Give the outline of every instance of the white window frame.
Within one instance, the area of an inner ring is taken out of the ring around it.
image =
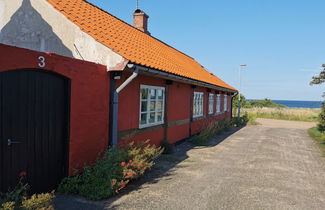
[[[194,92],[193,95],[193,118],[195,118],[203,116],[204,106],[204,93],[202,92]]]
[[[224,96],[224,112],[228,111],[228,96],[226,93]]]
[[[218,94],[216,96],[216,114],[220,114],[221,112],[221,96],[222,95]]]
[[[139,122],[139,128],[144,128],[163,124],[165,119],[164,120],[165,108],[165,88],[163,87],[158,86],[140,85],[140,95]],[[148,98],[146,99],[142,99],[142,89],[148,89]],[[141,115],[143,114],[147,114],[146,121],[146,123],[145,124],[141,124]],[[150,94],[150,90],[156,90],[156,97],[155,99],[151,99]],[[155,113],[155,121],[152,123],[149,122],[150,117],[150,113]],[[150,111],[150,102],[153,102],[151,101],[155,101],[155,109],[154,111]],[[157,90],[162,90],[163,95],[162,100],[158,98]],[[142,112],[142,102],[147,102],[147,110]],[[158,112],[158,108],[157,104],[158,102],[162,102],[162,110]],[[162,112],[162,116],[161,121],[158,121],[158,114],[156,114],[160,112]]]
[[[214,94],[213,93],[209,93],[209,101],[208,114],[213,114],[214,112]]]

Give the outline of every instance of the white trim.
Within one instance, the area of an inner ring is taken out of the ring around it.
[[[193,113],[193,118],[203,117],[201,116],[203,116],[204,108],[204,93],[202,92],[194,92],[193,95],[193,110],[192,115]],[[196,105],[200,105],[197,103],[201,103],[201,107],[196,107]],[[196,97],[198,97],[201,99],[197,99],[201,101],[196,101]]]
[[[221,96],[222,95],[218,94],[216,96],[216,113],[217,115],[222,113],[221,110]]]
[[[224,112],[228,111],[228,95],[224,94],[224,111],[223,109]]]
[[[213,93],[209,93],[208,104],[208,114],[213,114],[214,112],[214,94]]]
[[[164,120],[165,106],[165,87],[158,86],[140,85],[140,97],[139,116],[139,129],[144,128],[159,125],[163,124],[165,119]],[[162,99],[158,99],[158,95],[156,91],[156,94],[155,99],[151,99],[150,96],[149,90],[161,90],[163,95]],[[147,99],[142,99],[142,89],[146,89],[148,90],[148,94]],[[146,124],[141,124],[141,116],[142,114],[146,114],[147,115],[146,120]],[[155,118],[153,123],[149,123],[150,115],[150,113],[155,113]],[[142,102],[147,102],[147,104],[146,111],[144,112],[141,111],[142,106]],[[154,101],[155,103],[155,109],[154,111],[150,111],[150,102],[151,102]],[[158,107],[157,104],[158,102],[162,102],[162,106],[161,111],[158,111]],[[163,120],[159,121],[158,122],[158,117],[157,113],[158,113],[161,112],[162,114],[161,119]]]

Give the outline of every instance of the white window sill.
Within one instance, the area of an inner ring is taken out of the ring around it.
[[[163,122],[158,122],[160,123],[155,123],[149,124],[139,125],[139,129],[141,129],[151,127],[161,125],[165,123]]]
[[[199,118],[204,116],[202,115],[204,114],[200,115],[193,116],[193,119]]]

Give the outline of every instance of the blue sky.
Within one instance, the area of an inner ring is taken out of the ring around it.
[[[154,36],[193,57],[204,66],[231,85],[238,88],[238,65],[244,63],[248,65],[243,71],[242,84],[242,91],[246,98],[255,99],[269,98],[273,99],[304,100],[321,100],[325,85],[308,86],[312,76],[317,74],[325,60],[325,20],[324,16],[325,0],[319,0],[195,0],[139,0],[140,8],[150,16],[149,23],[149,30]],[[133,22],[132,14],[135,9],[135,0],[88,0],[91,2],[130,24]]]

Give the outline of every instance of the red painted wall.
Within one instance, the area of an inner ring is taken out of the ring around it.
[[[0,72],[19,69],[24,69],[28,68],[37,69],[44,71],[50,71],[65,76],[71,80],[70,126],[69,163],[69,172],[71,175],[74,168],[79,168],[88,163],[94,161],[101,151],[105,150],[108,146],[108,109],[109,93],[108,88],[109,82],[105,66],[61,56],[55,54],[43,53],[0,44]],[[38,56],[44,56],[46,65],[43,69],[38,66],[39,61]]]
[[[3,45],[0,44],[0,72],[5,71],[30,68],[45,71],[50,71],[65,76],[71,80],[70,134],[69,169],[71,175],[74,168],[79,168],[94,161],[102,151],[108,148],[108,136],[109,84],[109,79],[105,66],[52,54],[39,52]],[[119,94],[119,104],[118,127],[120,132],[139,130],[139,122],[140,100],[140,84],[153,86],[168,87],[168,96],[167,121],[170,125],[166,131],[162,128],[141,133],[128,138],[120,139],[120,143],[125,143],[131,141],[144,141],[150,139],[152,143],[159,145],[164,139],[166,134],[167,142],[174,143],[199,132],[210,122],[231,117],[230,112],[218,115],[207,115],[208,109],[208,93],[206,88],[200,87],[192,88],[191,85],[177,82],[170,85],[166,85],[166,80],[154,77],[140,75],[135,79]],[[204,92],[204,117],[200,120],[194,120],[190,122],[192,115],[192,109],[193,103],[192,99],[194,91]],[[38,66],[39,61],[38,56],[43,56],[46,60],[46,65],[43,69]],[[121,80],[117,81],[117,87],[132,74],[124,72]],[[223,110],[223,97],[221,97],[221,110]]]
[[[205,127],[210,123],[216,120],[222,120],[226,118],[230,118],[230,112],[214,115],[208,115],[208,97],[209,93],[206,88],[200,87],[192,88],[191,85],[178,82],[174,82],[170,85],[166,85],[166,80],[147,76],[139,75],[127,86],[122,91],[119,96],[119,105],[118,126],[120,132],[124,131],[137,132],[144,129],[139,129],[140,95],[140,85],[158,86],[168,88],[168,92],[167,101],[168,105],[167,110],[167,121],[170,125],[176,122],[180,122],[180,124],[169,126],[166,132],[167,140],[171,144],[189,137],[200,132]],[[152,143],[159,145],[165,139],[164,131],[164,127],[157,130],[145,132],[138,135],[124,138],[120,138],[119,143],[121,144],[133,141],[144,141],[150,139]],[[189,122],[192,116],[193,99],[192,101],[193,91],[204,92],[204,114],[203,118],[199,120],[195,119],[191,123]],[[124,73],[122,79],[118,82],[117,87],[125,81],[132,73]],[[221,109],[223,112],[223,93],[221,99]],[[187,119],[188,123],[183,124]],[[215,93],[213,89],[211,93]],[[215,103],[214,105],[214,113],[215,111]],[[230,100],[228,104],[230,106]]]
[[[191,100],[191,92],[190,85],[177,82],[173,82],[173,84],[168,86],[168,121],[169,123],[177,121],[190,120],[191,106],[192,101]],[[168,128],[167,133],[167,139],[169,143],[174,143],[178,141],[190,137],[189,130],[190,125],[188,122],[187,124],[179,125]]]

